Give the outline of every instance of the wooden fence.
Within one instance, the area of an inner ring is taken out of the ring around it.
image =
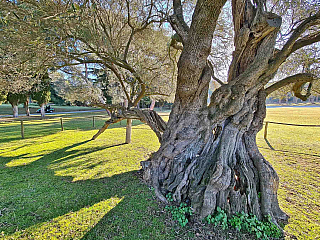
[[[26,122],[38,121],[45,120],[58,120],[59,124],[61,128],[61,131],[64,131],[64,119],[67,119],[68,121],[76,119],[87,119],[92,121],[92,127],[95,128],[96,126],[96,122],[97,118],[108,119],[111,117],[107,116],[102,116],[96,115],[94,116],[76,117],[69,117],[67,116],[63,118],[64,117],[58,117],[46,119],[25,119],[5,121],[2,123],[7,123],[20,121],[21,134],[21,138],[24,139],[25,137],[25,130]],[[120,124],[121,126],[121,123]]]
[[[265,122],[264,135],[264,139],[267,139],[267,135],[268,127],[269,123],[273,124],[286,125],[291,126],[306,127],[320,127],[320,125],[311,125],[295,124],[286,123],[276,122],[271,121],[267,121]]]
[[[265,122],[264,133],[264,139],[267,139],[268,129],[269,124],[274,124],[291,126],[306,127],[320,127],[320,125],[311,125],[297,124],[285,123],[279,122],[267,121]],[[83,117],[64,117],[69,120],[72,119],[81,119],[79,118],[86,119],[92,119],[92,127],[95,128],[96,126],[96,119],[99,118],[105,118],[103,119],[109,118],[108,116],[104,116],[94,115],[96,116],[92,116],[88,117],[89,116]],[[20,121],[21,131],[21,137],[24,138],[25,138],[25,126],[24,122],[27,121],[39,121],[37,120],[18,120]],[[60,118],[52,118],[55,119],[59,119],[60,121],[61,132],[62,131],[64,131],[64,121],[62,117],[58,117]],[[121,126],[121,121],[120,124]]]

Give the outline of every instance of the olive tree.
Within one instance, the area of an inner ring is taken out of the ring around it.
[[[172,26],[180,37],[183,48],[178,64],[177,88],[174,105],[168,122],[160,139],[161,146],[151,159],[142,163],[144,171],[144,178],[152,184],[159,199],[166,202],[165,195],[170,191],[176,202],[188,200],[201,218],[213,213],[219,207],[232,214],[243,211],[256,215],[260,219],[267,215],[271,216],[274,224],[281,220],[287,220],[288,216],[279,207],[277,196],[279,178],[275,170],[259,151],[256,142],[256,134],[261,130],[266,113],[265,101],[268,94],[288,84],[293,84],[295,95],[302,98],[307,97],[301,94],[301,87],[319,78],[311,73],[299,73],[285,78],[265,88],[269,81],[273,79],[279,68],[293,53],[304,47],[317,43],[320,39],[319,23],[320,13],[317,5],[296,22],[283,42],[276,41],[282,22],[281,16],[267,9],[267,1],[232,0],[232,11],[234,34],[234,50],[228,72],[228,79],[210,95],[210,104],[206,104],[210,80],[214,78],[212,64],[208,59],[212,45],[213,36],[221,10],[226,0],[197,0],[190,25],[186,24],[181,0],[173,0],[174,13],[169,18]]]
[[[41,117],[45,117],[45,105],[49,102],[51,97],[50,86],[50,79],[47,72],[41,76],[41,80],[40,84],[37,84],[33,86],[32,93],[31,95],[32,99],[36,100],[38,104],[41,108]]]
[[[40,19],[30,21],[42,30],[32,44],[44,44],[39,55],[54,58],[60,67],[81,64],[97,63],[111,70],[118,80],[129,104],[124,108],[117,108],[113,116],[93,138],[95,138],[111,124],[124,119],[139,119],[149,124],[159,139],[160,148],[148,161],[142,162],[144,177],[154,188],[156,194],[161,201],[167,202],[165,195],[171,192],[175,202],[188,201],[199,217],[203,218],[212,213],[219,207],[231,214],[242,211],[256,215],[260,219],[269,214],[276,225],[279,220],[287,220],[288,216],[279,207],[277,196],[279,178],[275,170],[259,151],[256,142],[256,134],[261,130],[266,113],[265,101],[268,94],[291,83],[296,97],[306,98],[310,93],[303,94],[304,87],[319,79],[314,73],[306,72],[295,73],[268,85],[284,62],[301,49],[312,45],[316,47],[320,39],[319,23],[320,15],[318,4],[306,2],[290,15],[291,19],[284,13],[297,7],[298,1],[232,0],[230,8],[233,27],[233,50],[226,78],[222,81],[215,77],[220,75],[217,70],[221,64],[216,58],[229,52],[211,50],[219,44],[219,17],[226,0],[197,0],[194,5],[191,1],[172,0],[172,5],[165,1],[152,1],[147,3],[138,1],[79,1],[66,5],[50,1],[44,6],[39,7],[43,2],[28,1],[30,8],[39,10],[36,14],[44,13]],[[156,93],[163,89],[167,73],[171,73],[167,58],[163,58],[150,50],[162,47],[161,41],[153,43],[152,34],[160,33],[153,30],[162,23],[166,18],[175,32],[170,43],[170,47],[180,51],[175,84],[175,98],[173,107],[167,124],[153,111],[135,109],[135,106],[148,91]],[[125,87],[132,82],[138,83],[138,91],[132,97]],[[210,95],[208,104],[208,92],[211,79],[217,82],[217,87]],[[152,77],[158,66],[167,71],[159,71],[156,78]],[[7,10],[12,8],[11,4],[6,4]],[[45,55],[46,48],[52,51]],[[147,55],[147,59],[138,57]],[[143,39],[151,40],[144,43]],[[12,17],[11,21],[18,21]]]

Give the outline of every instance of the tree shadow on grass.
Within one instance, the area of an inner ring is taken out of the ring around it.
[[[124,144],[106,145],[96,147],[80,148],[91,141],[88,140],[70,145],[45,155],[28,165],[1,169],[0,182],[0,207],[1,211],[0,226],[0,232],[4,231],[7,239],[46,239],[45,236],[60,239],[79,239],[90,231],[86,236],[101,236],[93,239],[105,239],[103,235],[125,237],[129,239],[143,239],[138,236],[154,236],[164,231],[164,219],[160,220],[163,216],[155,213],[157,208],[152,201],[152,195],[149,189],[130,171],[119,173],[113,173],[108,177],[75,181],[73,177],[65,176],[57,176],[55,171],[49,168],[54,164],[65,163],[71,159],[87,155],[102,149],[113,149]],[[88,161],[83,161],[76,165],[68,165],[58,166],[60,170],[74,167],[81,168],[86,172],[100,164],[88,164]],[[95,230],[90,230],[97,222],[102,221]],[[151,223],[153,231],[147,230]],[[104,222],[112,223],[105,227]],[[121,166],[121,158],[118,162]]]
[[[292,151],[277,149],[276,150],[266,138],[265,141],[270,149],[273,151],[285,153],[295,154],[307,156],[318,157],[320,157],[320,155],[315,154],[311,154],[300,152]],[[262,147],[261,146],[258,148],[270,150],[268,148]]]

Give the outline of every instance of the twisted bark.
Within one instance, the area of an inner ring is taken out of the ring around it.
[[[188,202],[201,219],[212,213],[219,207],[232,214],[242,211],[256,215],[260,220],[265,216],[270,215],[274,223],[288,219],[288,215],[279,208],[277,193],[279,179],[276,172],[259,151],[256,142],[257,132],[262,128],[265,115],[265,102],[267,94],[264,86],[275,74],[275,47],[276,37],[281,24],[281,18],[274,14],[266,12],[262,1],[256,1],[254,6],[249,0],[232,0],[235,32],[235,49],[232,62],[229,70],[228,83],[222,85],[211,94],[210,105],[207,105],[207,93],[212,71],[206,60],[206,53],[212,39],[209,34],[198,34],[214,30],[216,18],[212,16],[209,17],[196,8],[192,23],[179,60],[176,98],[166,129],[163,134],[160,148],[148,161],[142,162],[145,180],[152,184],[159,199],[166,202],[166,194],[171,192],[174,200],[178,203],[184,201]],[[210,10],[210,1],[198,1],[199,7],[204,5]],[[216,14],[219,10],[218,3],[210,13]],[[204,15],[209,21],[200,22]],[[199,35],[205,38],[198,42]],[[197,31],[192,27],[196,25]]]

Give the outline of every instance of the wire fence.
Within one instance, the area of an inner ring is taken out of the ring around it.
[[[267,139],[268,129],[269,124],[273,124],[284,125],[290,126],[305,127],[320,127],[320,125],[316,125],[304,124],[297,124],[285,123],[279,122],[267,121],[265,122],[264,133],[264,139]]]
[[[8,119],[0,121],[0,129],[1,139],[14,136],[14,138],[37,137],[56,133],[60,131],[71,130],[89,130],[100,129],[104,124],[106,120],[110,119],[110,117],[106,115],[95,115],[91,116],[71,117],[67,116],[50,118],[40,119]],[[320,127],[320,125],[300,124],[285,123],[281,122],[266,121],[264,128],[264,139],[267,139],[268,133],[268,128],[270,124],[284,125],[288,126],[305,127]],[[122,127],[126,127],[126,120],[124,120],[110,126],[109,128]],[[137,120],[133,120],[133,125],[141,124],[141,122]]]
[[[16,139],[21,138],[39,137],[41,136],[48,135],[56,133],[60,131],[73,130],[91,130],[100,129],[104,124],[106,120],[110,119],[110,117],[106,115],[103,116],[95,115],[93,116],[69,117],[67,116],[51,118],[39,119],[5,119],[0,122],[0,131],[2,142],[6,138],[12,138]],[[126,125],[125,119],[122,121],[110,126],[110,128],[119,127],[125,127]],[[138,124],[135,120],[134,125]]]

